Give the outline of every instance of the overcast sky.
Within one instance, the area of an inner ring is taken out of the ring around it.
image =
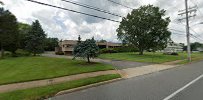
[[[94,36],[97,40],[103,39],[114,42],[118,42],[116,33],[116,29],[118,28],[119,23],[109,21],[88,16],[79,14],[50,7],[44,6],[23,0],[1,0],[5,3],[4,7],[12,12],[17,17],[18,21],[30,24],[35,20],[39,20],[43,27],[46,33],[50,37],[56,37],[63,40],[68,39],[72,40],[77,39],[78,35],[82,35],[81,36],[83,40],[90,38]],[[171,21],[169,28],[179,30],[185,32],[185,21],[180,22],[176,20],[182,16],[178,16],[178,11],[184,8],[184,0],[112,0],[121,3],[128,6],[132,8],[137,8],[142,5],[152,4],[161,8],[167,10],[166,15],[170,17]],[[106,0],[67,0],[70,1],[75,1],[94,6],[101,8],[120,15],[125,16],[131,12],[131,9],[120,6]],[[203,25],[197,24],[203,21],[203,0],[189,0],[189,4],[192,8],[196,3],[199,9],[196,14],[198,15],[194,18],[190,19],[190,23],[193,30],[197,32],[197,34],[191,31],[191,33],[195,35],[203,40]],[[121,18],[106,14],[74,5],[65,2],[60,0],[35,0],[42,2],[58,6],[64,7],[70,9],[92,14],[111,19],[121,21]],[[172,38],[175,42],[184,43],[186,42],[185,36],[176,34],[176,32],[172,30]],[[203,43],[203,41],[196,39],[191,39],[192,42],[198,41]]]

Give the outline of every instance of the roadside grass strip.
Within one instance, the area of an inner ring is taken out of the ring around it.
[[[109,74],[107,75],[103,75],[95,77],[88,78],[77,80],[72,81],[58,84],[46,86],[34,88],[27,89],[14,91],[6,93],[1,93],[0,96],[0,100],[39,100],[48,98],[53,96],[57,93],[61,91],[75,88],[92,84],[96,83],[110,80],[122,77],[118,74]]]

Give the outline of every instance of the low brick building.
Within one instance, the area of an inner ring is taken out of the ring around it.
[[[73,50],[75,45],[77,44],[77,40],[65,40],[60,42],[59,43],[59,47],[57,47],[55,48],[55,52],[62,52],[66,55],[72,55]],[[120,43],[104,42],[97,42],[97,44],[100,49],[107,48],[117,48],[122,46],[122,44]]]

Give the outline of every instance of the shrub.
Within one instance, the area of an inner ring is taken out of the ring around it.
[[[61,51],[57,52],[54,53],[57,55],[63,55],[65,54]]]
[[[120,52],[138,52],[138,49],[134,47],[128,46],[122,46],[124,47],[114,48],[115,51]]]
[[[119,53],[117,51],[112,48],[103,48],[105,49],[100,49],[99,53]]]
[[[178,55],[178,53],[174,52],[170,53],[172,52],[169,52],[165,53],[162,54],[166,55]]]
[[[16,52],[16,56],[30,56],[31,53],[27,51],[22,49],[18,49]]]
[[[5,51],[4,56],[8,56],[7,57],[11,56],[11,53],[7,51]]]
[[[178,55],[178,53],[174,52],[169,55]]]
[[[124,47],[114,48],[108,48],[100,49],[100,53],[116,53],[129,52],[138,52],[138,49],[133,47],[127,46],[122,46]]]

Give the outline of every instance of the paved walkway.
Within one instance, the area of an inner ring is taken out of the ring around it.
[[[16,83],[5,85],[0,85],[0,93],[12,91],[17,90],[31,88],[36,87],[45,86],[49,85],[54,84],[65,82],[76,80],[82,79],[85,78],[94,77],[102,75],[113,74],[118,74],[118,71],[114,70],[111,70],[107,71],[102,71],[96,72],[86,73],[74,75],[61,77],[57,78],[48,79],[35,81],[32,81],[20,83]]]
[[[157,72],[173,68],[180,66],[181,65],[172,65],[158,64],[153,64],[155,65],[150,65],[139,67],[133,68],[129,68],[120,70],[121,75],[122,73],[123,78],[130,78],[139,76],[149,74],[156,72]]]

